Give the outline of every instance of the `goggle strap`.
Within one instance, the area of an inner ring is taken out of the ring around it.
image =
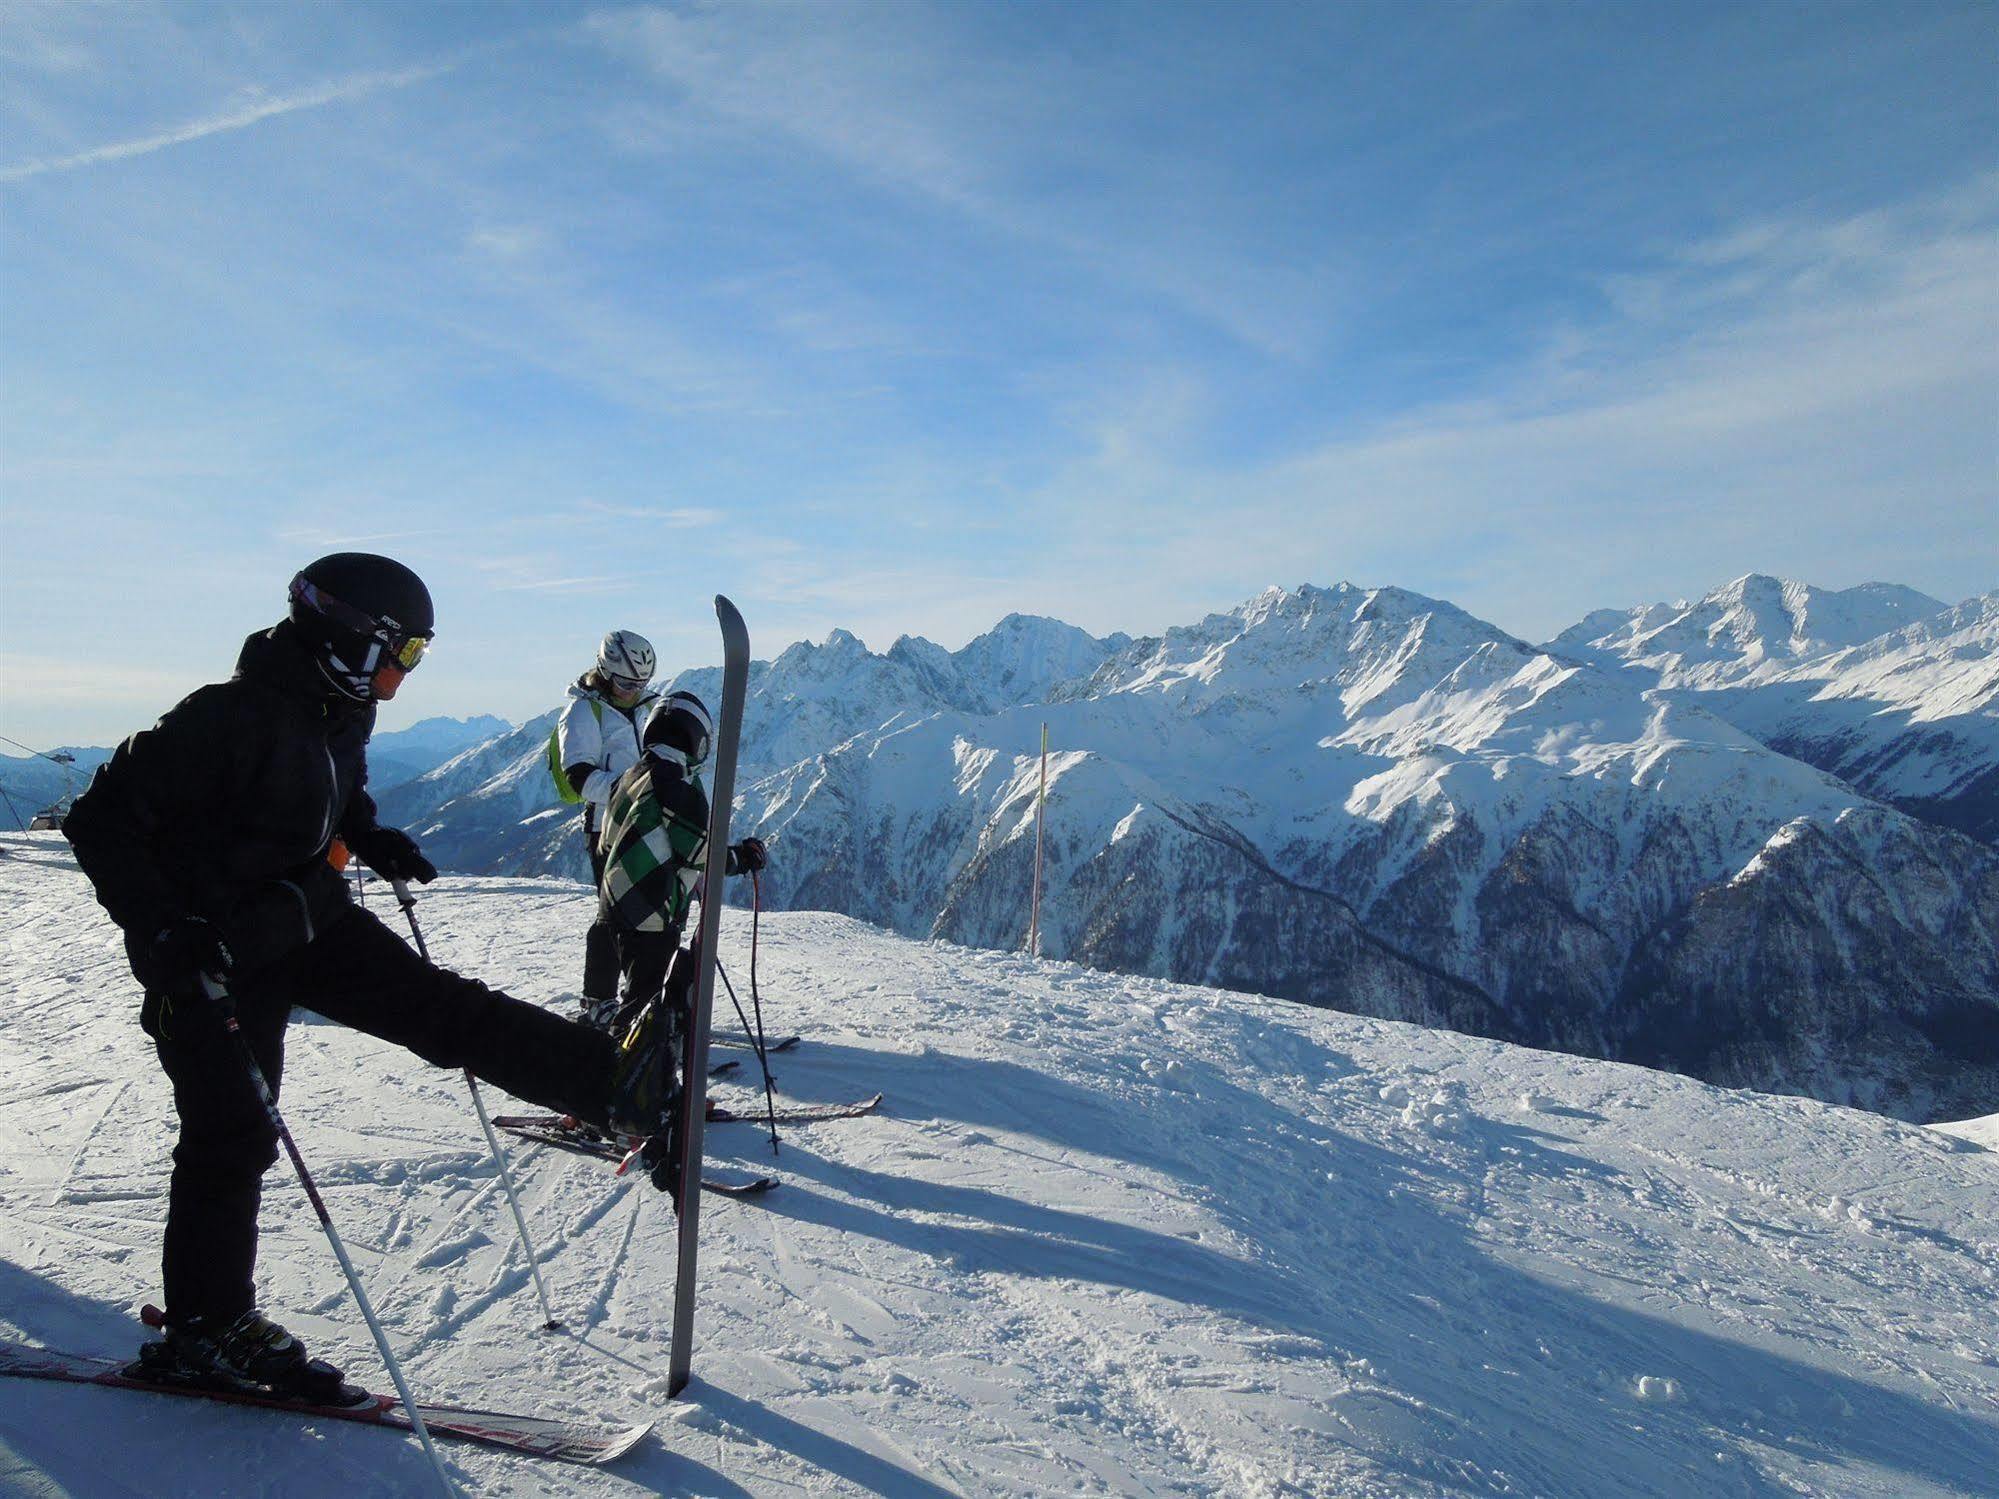
[[[321,590],[300,574],[292,581],[291,597],[366,638],[388,648],[406,671],[412,669],[421,659],[430,642],[427,636],[402,633],[400,626],[391,621],[377,619]],[[369,671],[373,670],[375,655],[371,653]]]

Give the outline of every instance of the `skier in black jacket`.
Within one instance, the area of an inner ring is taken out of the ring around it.
[[[288,619],[246,640],[232,678],[199,690],[120,746],[76,803],[63,828],[101,903],[124,931],[128,956],[145,992],[140,1018],[172,1083],[179,1120],[163,1253],[168,1333],[148,1361],[168,1374],[248,1379],[283,1390],[321,1389],[329,1376],[292,1336],[256,1311],[253,1282],[261,1175],[277,1158],[277,1140],[203,981],[225,984],[243,1033],[274,1090],[280,1085],[285,1023],[294,1004],[407,1048],[437,1066],[465,1068],[520,1098],[634,1135],[667,1126],[668,1059],[425,962],[372,914],[351,902],[334,862],[339,842],[383,876],[428,882],[437,872],[407,833],[380,825],[366,788],[365,748],[377,710],[421,659],[434,629],[431,597],[416,573],[387,557],[343,552],[313,562],[292,580]]]

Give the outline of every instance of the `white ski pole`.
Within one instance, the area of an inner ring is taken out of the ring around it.
[[[543,1310],[545,1331],[561,1330],[564,1325],[553,1313],[543,1276],[505,1154],[492,1126],[475,1075],[468,1067],[464,1073],[482,1128],[497,1165],[500,1178],[512,1212]],[[419,955],[428,963],[429,953],[415,915],[415,900],[405,880],[395,879],[391,883],[398,903],[406,915]]]

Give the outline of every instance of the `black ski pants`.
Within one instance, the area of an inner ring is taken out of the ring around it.
[[[610,1037],[426,962],[369,911],[349,905],[324,933],[284,961],[233,980],[230,992],[240,1027],[273,1090],[281,1084],[284,1031],[294,1005],[406,1048],[436,1066],[463,1068],[518,1098],[599,1124],[605,1121],[615,1051]],[[141,1018],[172,1084],[179,1121],[162,1261],[167,1311],[176,1321],[195,1315],[230,1319],[253,1306],[261,1177],[278,1156],[278,1140],[213,1001],[148,994]]]
[[[622,978],[621,1001],[611,1032],[619,1036],[642,1007],[666,991],[675,1035],[684,1031],[685,1015],[691,995],[693,968],[691,956],[680,951],[678,929],[655,931],[627,930],[613,926]]]
[[[615,931],[617,951],[623,981],[621,991],[621,1011],[628,1012],[656,997],[662,990],[677,944],[677,932]]]
[[[618,995],[621,964],[616,931],[600,904],[595,916],[585,935],[585,959],[582,992],[585,1000],[610,1000]],[[595,807],[586,807],[584,819],[584,835],[593,878],[593,890],[602,891],[605,860],[598,847]]]

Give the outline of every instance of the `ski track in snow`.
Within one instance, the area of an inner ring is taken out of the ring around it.
[[[1999,1493],[1999,1157],[1962,1138],[1847,1110],[1237,995],[896,938],[836,916],[766,917],[759,969],[768,1024],[807,1040],[775,1061],[781,1100],[826,1103],[887,1091],[877,1116],[788,1129],[770,1197],[704,1204],[701,1297],[690,1399],[664,1398],[675,1232],[658,1195],[591,1160],[514,1141],[508,1146],[564,1333],[548,1335],[461,1077],[339,1028],[304,1020],[289,1033],[283,1105],[415,1387],[426,1398],[616,1422],[655,1419],[657,1434],[610,1469],[580,1469],[452,1444],[445,1459],[467,1493],[534,1495],[1895,1495]],[[0,941],[0,1322],[8,1336],[79,1352],[123,1352],[143,1335],[131,1311],[153,1298],[172,1116],[117,938],[54,835],[0,837],[0,894],[13,917]],[[0,1494],[388,1496],[434,1487],[415,1443],[377,1431],[138,1395],[0,1381]],[[571,1011],[589,893],[554,881],[447,879],[420,896],[433,954],[528,998]],[[303,1196],[282,1165],[267,1179],[260,1281],[267,1307],[371,1386],[388,1384]],[[711,1162],[770,1170],[768,1141],[740,1125],[708,1131]],[[748,918],[728,911],[725,958],[746,981]],[[715,1091],[748,1107],[762,1090],[730,1078]]]

